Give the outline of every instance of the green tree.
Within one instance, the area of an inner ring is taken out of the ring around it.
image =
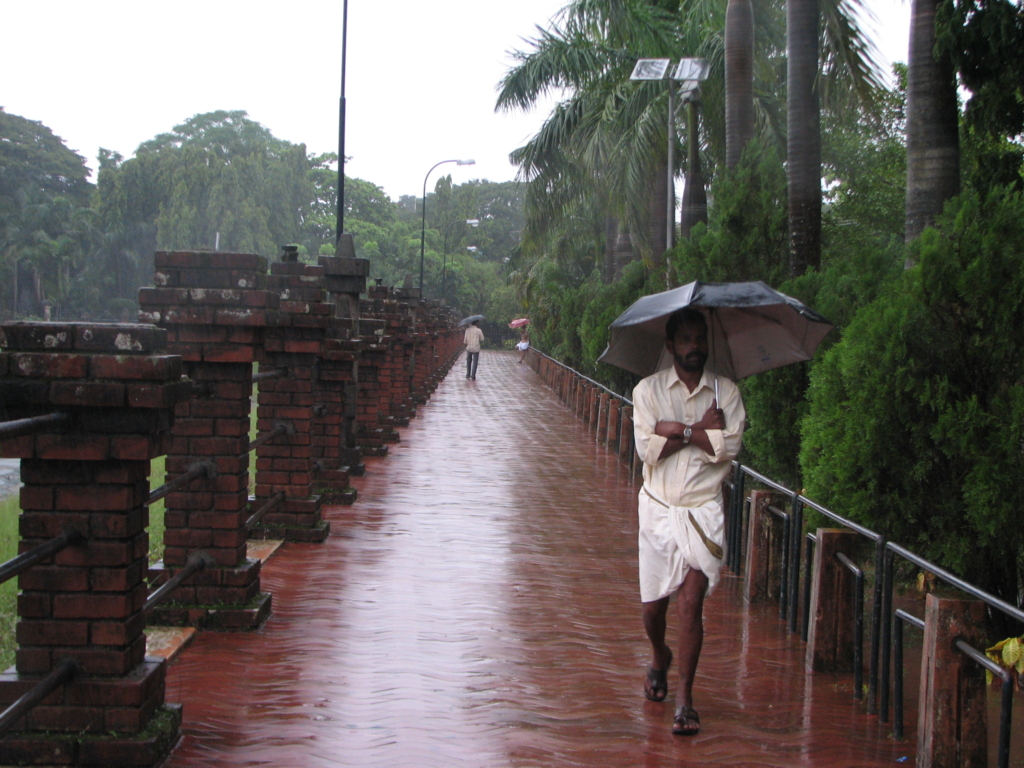
[[[10,312],[41,316],[44,302],[54,303],[57,313],[61,312],[77,266],[90,251],[96,238],[95,223],[89,211],[89,201],[93,190],[83,158],[66,147],[63,140],[42,123],[7,113],[0,107],[0,278],[11,287]]]
[[[811,373],[810,412],[804,423],[801,459],[808,493],[817,500],[877,530],[1017,605],[1023,537],[1018,521],[1023,492],[1017,481],[1024,463],[1020,448],[1024,434],[1024,363],[1019,330],[1024,322],[1024,261],[1024,197],[998,189],[984,198],[967,193],[911,246],[916,267],[901,274],[876,301],[857,314],[843,336]]]

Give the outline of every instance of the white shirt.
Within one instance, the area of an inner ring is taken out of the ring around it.
[[[673,421],[691,425],[702,418],[715,399],[714,374],[705,370],[696,389],[692,393],[679,378],[673,365],[642,380],[633,390],[634,411],[633,418],[636,449],[643,462],[644,484],[654,496],[669,505],[689,508],[698,507],[721,497],[721,483],[729,473],[731,461],[740,450],[745,422],[745,411],[738,388],[732,381],[722,376],[718,377],[720,398],[719,407],[724,411],[725,430],[707,430],[707,436],[716,453],[711,456],[692,443],[664,459],[658,459],[668,439],[654,434],[656,422]]]
[[[484,337],[482,330],[479,327],[470,325],[464,335],[464,341],[468,352],[475,353],[479,353],[481,348],[480,344]]]

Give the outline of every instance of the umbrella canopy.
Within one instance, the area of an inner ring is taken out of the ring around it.
[[[529,318],[520,318],[514,320],[509,323],[509,328],[519,328],[528,325],[530,322]]]
[[[665,348],[665,327],[668,317],[679,308],[692,307],[702,312],[708,321],[710,350],[707,369],[734,380],[811,358],[820,341],[834,327],[829,321],[800,302],[773,289],[762,282],[730,283],[705,283],[697,281],[675,289],[640,298],[612,323],[609,345],[598,360],[646,376],[670,366],[673,360]]]
[[[486,317],[482,315],[471,315],[459,321],[456,327],[462,327],[467,325],[475,321],[483,320]]]

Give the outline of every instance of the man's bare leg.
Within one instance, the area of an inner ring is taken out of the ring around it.
[[[643,622],[645,631],[651,643],[652,649],[651,671],[667,671],[672,659],[672,652],[665,640],[667,621],[667,614],[670,601],[669,596],[659,600],[643,603]],[[659,698],[652,698],[650,688],[653,683],[649,672],[645,685],[645,692],[650,700],[664,700],[664,695]],[[663,680],[664,689],[667,695],[667,680]]]
[[[691,569],[679,589],[677,599],[677,608],[679,619],[678,662],[680,685],[676,695],[677,711],[680,707],[691,708],[693,704],[692,691],[695,674],[703,643],[703,603],[708,581],[706,575],[699,570]],[[699,729],[699,722],[687,719],[685,725],[686,730]]]

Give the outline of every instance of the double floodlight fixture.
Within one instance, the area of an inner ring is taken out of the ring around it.
[[[638,59],[630,76],[630,80],[651,81],[657,81],[669,79],[680,83],[680,90],[687,94],[696,91],[701,83],[708,78],[710,65],[707,60],[699,58],[683,58],[672,68],[672,59]]]

